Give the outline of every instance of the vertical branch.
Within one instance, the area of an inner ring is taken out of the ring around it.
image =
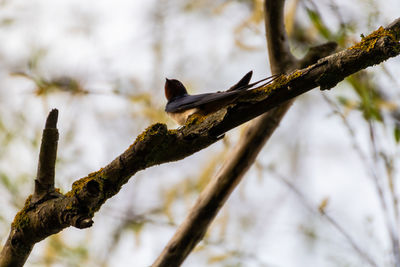
[[[55,165],[57,153],[57,147],[59,135],[57,128],[58,113],[58,109],[53,109],[49,114],[46,121],[45,127],[43,131],[41,146],[39,156],[38,168],[37,173],[37,177],[35,180],[35,188],[34,193],[32,197],[32,202],[37,202],[50,193],[54,192],[55,169]]]
[[[285,28],[284,19],[284,0],[265,0],[264,2],[265,26],[270,66],[272,74],[284,73],[295,68],[296,66],[296,60],[290,51],[288,39]]]

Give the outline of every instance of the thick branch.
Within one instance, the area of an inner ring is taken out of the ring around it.
[[[320,85],[322,89],[331,88],[347,76],[364,68],[381,62],[400,53],[400,19],[391,25],[390,31],[382,29],[365,38],[362,42],[351,48],[321,60],[312,66],[281,77],[271,85],[251,91],[238,102],[207,117],[192,116],[181,130],[167,130],[166,125],[157,123],[151,126],[136,139],[135,143],[108,165],[104,168],[77,181],[73,185],[71,191],[64,195],[60,195],[41,202],[32,203],[30,198],[27,199],[25,207],[17,214],[14,220],[9,237],[0,255],[0,266],[22,266],[22,264],[13,264],[20,258],[24,261],[35,243],[69,226],[81,228],[89,227],[92,223],[91,219],[95,213],[107,199],[118,193],[120,189],[135,173],[148,167],[185,158],[217,141],[219,136],[242,123],[259,115],[300,94]]]

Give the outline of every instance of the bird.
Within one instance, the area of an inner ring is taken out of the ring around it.
[[[279,75],[274,75],[250,84],[250,82],[253,72],[251,71],[245,75],[234,85],[225,91],[219,91],[212,93],[206,93],[193,95],[189,95],[185,87],[179,80],[166,78],[165,86],[164,86],[167,103],[165,109],[166,113],[176,122],[180,125],[184,125],[189,116],[193,114],[200,114],[204,116],[213,113],[226,106],[232,103],[242,94],[251,88],[255,85],[261,82],[267,81],[257,88],[258,88],[272,82]]]

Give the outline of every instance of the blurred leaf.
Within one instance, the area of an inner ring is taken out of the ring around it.
[[[141,238],[141,232],[142,234],[145,225],[145,221],[144,220],[142,221],[132,221],[129,225],[129,229],[133,230],[134,236],[135,234],[135,242],[137,246],[140,246],[141,242],[139,241],[141,241],[140,236]]]
[[[172,212],[173,205],[175,204],[176,200],[179,200],[183,196],[185,200],[188,200],[187,203],[189,207],[192,203],[192,198],[193,194],[198,192],[196,184],[198,182],[187,177],[180,182],[172,186],[166,191],[163,193],[164,197],[163,205],[162,210],[164,214],[168,217],[170,223],[174,223],[174,215]]]
[[[239,218],[239,222],[242,230],[251,229],[254,225],[255,224],[254,219],[250,216],[243,216]]]
[[[23,174],[19,173],[18,176],[14,177],[11,179],[6,173],[2,172],[0,172],[0,182],[9,192],[9,194],[13,196],[13,197],[10,203],[16,207],[20,207],[21,204],[25,202],[25,198],[26,197],[22,196],[23,192],[20,187],[25,183],[27,182],[28,178],[27,174]]]
[[[134,109],[133,114],[133,116],[138,116],[142,118],[144,117],[148,119],[148,120],[152,122],[156,121],[163,122],[167,120],[168,119],[166,113],[165,113],[163,108],[161,108],[158,104],[154,103],[154,99],[151,94],[146,92],[142,93],[138,93],[130,95],[123,95],[123,94],[119,92],[118,94],[122,95],[122,97],[126,97],[131,102],[135,105],[141,105],[141,108],[137,109]]]
[[[303,225],[299,225],[299,229],[306,237],[308,241],[312,241],[312,242],[317,240],[318,238],[317,234],[315,230],[315,229],[310,226]]]
[[[11,192],[15,192],[15,188],[13,184],[11,182],[7,175],[3,173],[0,173],[0,181],[3,186],[8,190]]]
[[[139,103],[144,103],[148,105],[150,105],[151,104],[152,96],[150,93],[138,93],[140,94],[136,94],[129,96],[129,100],[134,103],[141,102]]]
[[[197,11],[199,9],[203,8],[204,6],[208,6],[208,0],[195,0],[190,1],[186,1],[183,7],[183,10],[186,12],[190,12]]]
[[[233,2],[231,1],[225,1],[225,2],[218,4],[213,10],[214,14],[219,15]],[[197,0],[195,1],[193,2],[200,2]]]
[[[198,192],[201,192],[209,182],[215,173],[217,168],[221,163],[224,158],[225,152],[227,151],[222,151],[222,152],[214,154],[214,156],[210,157],[208,163],[204,163],[205,167],[199,177],[196,186]]]
[[[213,228],[211,228],[213,232],[219,230],[218,238],[221,242],[225,239],[227,231],[228,226],[230,221],[229,218],[230,218],[228,209],[223,209],[215,220],[215,221],[211,227]],[[210,230],[207,232],[211,232]],[[219,227],[218,228],[218,229],[215,228]]]
[[[47,239],[44,256],[41,260],[43,266],[54,266],[54,264],[59,264],[64,263],[63,267],[64,266],[75,267],[83,266],[85,262],[88,258],[88,251],[86,247],[86,242],[80,243],[82,245],[70,246],[66,243],[62,237],[62,234],[58,234],[51,236]]]
[[[234,31],[235,41],[236,45],[245,50],[251,51],[265,49],[264,46],[256,46],[245,43],[248,38],[244,38],[243,36],[246,30],[250,30],[254,32],[258,35],[262,35],[262,31],[259,30],[259,26],[264,20],[264,15],[263,0],[252,0],[252,8],[250,16],[248,17],[241,23],[236,27]]]
[[[325,213],[325,210],[328,204],[329,200],[328,196],[327,198],[326,196],[321,202],[318,207],[319,212],[321,213]]]
[[[208,264],[218,263],[230,258],[232,255],[229,253],[223,253],[225,254],[221,254],[209,257],[207,263],[208,261]]]
[[[398,125],[396,125],[394,129],[394,136],[396,143],[399,143],[400,139],[400,129]]]
[[[37,96],[58,92],[66,92],[72,94],[86,94],[89,92],[83,89],[83,88],[78,81],[70,77],[64,76],[60,77],[58,77],[51,80],[47,80],[39,78],[38,78],[34,80],[36,84],[37,88],[35,92]]]
[[[359,103],[346,97],[342,96],[338,96],[337,99],[340,104],[344,107],[348,109],[354,109],[358,107],[359,105]]]
[[[167,217],[170,222],[174,222],[174,217],[171,210],[172,209],[172,205],[174,202],[176,198],[177,194],[178,191],[176,187],[172,187],[174,188],[170,188],[167,192],[164,193],[163,210],[164,213]]]
[[[368,73],[362,72],[353,75],[345,79],[352,85],[355,92],[358,96],[360,100],[360,104],[359,108],[363,113],[364,118],[368,120],[374,120],[379,122],[383,122],[383,117],[381,111],[381,103],[386,102],[383,95],[374,84],[370,82],[370,79]]]
[[[329,40],[331,40],[331,36],[332,36],[331,32],[326,26],[322,19],[320,14],[317,12],[311,9],[307,8],[307,13],[312,23],[321,35],[325,38]]]
[[[72,94],[88,94],[89,92],[82,87],[79,81],[71,77],[65,76],[57,77],[50,80],[47,80],[41,77],[35,76],[25,72],[20,71],[18,72],[13,72],[9,75],[23,77],[33,81],[36,86],[35,93],[37,96],[41,96],[52,93],[61,92],[66,92]]]
[[[386,110],[390,112],[394,112],[397,111],[398,107],[398,105],[397,103],[393,101],[389,101],[384,99],[378,99],[377,101],[377,105],[381,108]]]
[[[4,18],[0,21],[0,25],[3,26],[8,26],[14,23],[15,21],[15,19],[11,18]]]
[[[358,109],[359,111],[361,105],[359,101],[356,101],[346,97],[342,96],[338,96],[337,99],[340,105],[343,106],[344,110],[343,111],[343,116],[345,116],[345,117],[352,111]]]
[[[40,48],[33,51],[30,58],[28,62],[28,67],[30,72],[36,70],[40,60],[47,54],[48,50],[43,48]]]

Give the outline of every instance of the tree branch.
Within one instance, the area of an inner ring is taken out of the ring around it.
[[[357,45],[341,52],[320,60],[314,65],[294,72],[289,75],[283,75],[272,84],[261,88],[250,91],[234,104],[206,117],[192,115],[184,127],[178,130],[168,130],[165,124],[154,124],[144,131],[128,149],[109,164],[100,170],[74,182],[72,190],[64,195],[59,195],[41,202],[32,202],[30,196],[26,202],[24,208],[17,214],[12,224],[10,234],[0,255],[0,266],[22,266],[35,243],[70,226],[81,228],[91,227],[93,215],[106,200],[117,194],[122,186],[137,172],[151,166],[182,159],[218,141],[221,135],[244,122],[272,109],[282,103],[319,85],[323,89],[331,88],[347,76],[364,68],[381,62],[400,53],[400,18],[386,29],[382,28],[366,37]]]
[[[58,109],[53,109],[49,114],[45,125],[45,129],[43,130],[42,139],[39,157],[39,162],[38,166],[37,177],[35,180],[35,188],[34,193],[32,197],[32,202],[37,202],[48,196],[53,193],[54,193],[55,165],[57,153],[57,147],[59,136],[58,129],[57,131]]]
[[[270,65],[272,74],[284,73],[297,67],[295,65],[297,61],[290,51],[290,48],[285,28],[284,19],[284,8],[285,0],[264,0],[264,12],[266,35],[268,50]]]

